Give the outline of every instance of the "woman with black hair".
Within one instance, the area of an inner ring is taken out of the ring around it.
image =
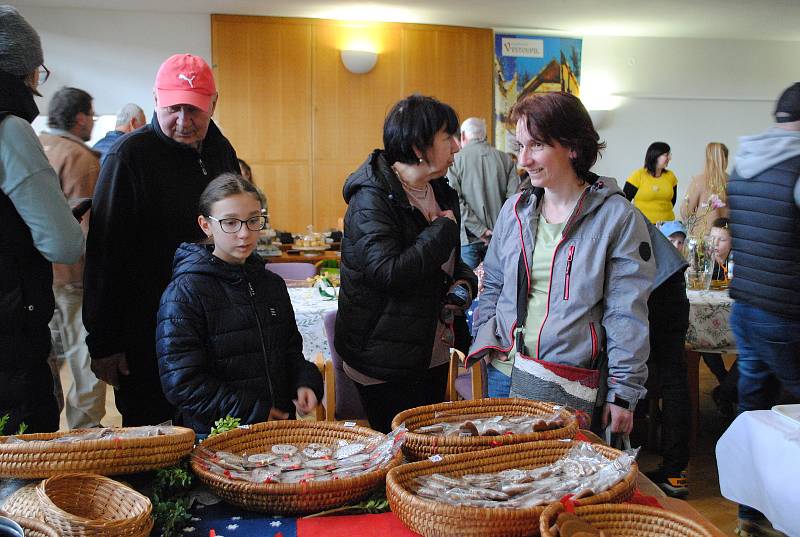
[[[675,219],[673,210],[677,197],[677,187],[678,181],[674,173],[666,168],[672,158],[670,146],[664,142],[654,142],[648,148],[645,159],[644,167],[633,172],[627,180],[624,186],[624,195],[638,207],[653,224],[664,221],[671,221]]]
[[[348,208],[345,215],[341,265],[341,288],[335,334],[335,346],[345,363],[345,371],[355,383],[372,428],[384,432],[389,431],[393,417],[404,409],[444,401],[450,348],[458,345],[454,334],[467,332],[464,311],[476,294],[477,281],[473,272],[460,259],[458,196],[444,177],[459,147],[455,137],[459,131],[459,120],[451,107],[430,97],[412,95],[395,104],[385,119],[383,136],[384,149],[375,149],[363,164],[346,181],[343,192]]]

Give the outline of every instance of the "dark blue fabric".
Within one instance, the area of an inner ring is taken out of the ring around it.
[[[105,158],[106,154],[112,146],[118,139],[124,135],[124,133],[120,131],[115,130],[107,132],[105,136],[96,143],[92,148],[93,149],[101,154],[101,165]]]
[[[280,277],[266,270],[261,259],[254,254],[242,265],[229,264],[212,255],[210,246],[184,243],[176,251],[174,276],[161,298],[156,335],[156,345],[162,389],[168,401],[177,408],[179,423],[201,433],[208,433],[214,421],[227,415],[238,417],[245,423],[266,422],[271,406],[294,414],[293,400],[299,387],[310,387],[321,401],[323,393],[321,376],[315,365],[305,360],[302,351],[302,343],[285,283]]]
[[[463,262],[473,270],[482,262],[485,257],[488,247],[489,246],[485,243],[481,241],[461,246],[461,258]]]
[[[191,522],[184,530],[184,534],[199,537],[208,537],[212,528],[217,537],[297,537],[296,518],[271,518],[263,513],[249,512],[221,502],[207,507],[196,503],[190,511],[192,518]]]
[[[488,397],[506,398],[509,397],[511,382],[511,377],[506,375],[491,365],[491,364],[487,366],[487,373]]]
[[[735,169],[730,177],[727,190],[735,259],[735,274],[730,286],[730,296],[736,300],[790,319],[800,320],[800,212],[794,202],[794,188],[800,174],[800,156],[787,160],[751,178],[743,178]]]

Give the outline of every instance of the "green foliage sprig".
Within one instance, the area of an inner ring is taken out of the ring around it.
[[[150,497],[153,505],[153,514],[155,526],[161,529],[163,537],[180,537],[183,533],[183,528],[187,526],[191,519],[191,515],[189,512],[190,502],[188,494],[193,482],[193,475],[189,469],[188,460],[185,460],[179,464],[170,468],[162,469],[156,472]]]
[[[221,418],[215,422],[210,432],[209,437],[231,430],[236,429],[241,424],[241,419],[237,417],[232,417],[228,415],[227,417]]]
[[[4,435],[4,429],[8,422],[10,418],[9,414],[4,414],[0,419],[0,436]],[[18,431],[14,434],[19,435],[24,434],[28,427],[25,422],[21,422],[18,427]]]
[[[327,516],[332,514],[343,513],[354,514],[354,512],[362,514],[377,514],[389,511],[389,505],[385,494],[385,490],[381,490],[376,492],[366,500],[359,503],[340,507],[316,513],[305,517],[310,518],[323,516]]]

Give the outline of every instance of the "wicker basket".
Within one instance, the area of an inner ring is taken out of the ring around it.
[[[23,486],[7,497],[1,509],[6,512],[12,517],[23,517],[31,519],[43,520],[43,516],[36,489],[40,482],[39,481]]]
[[[455,415],[466,415],[478,417],[533,415],[553,414],[555,404],[516,398],[506,399],[494,398],[441,403],[418,407],[401,412],[393,420],[392,425],[393,429],[404,423],[409,431],[402,449],[409,459],[421,460],[436,454],[449,455],[482,450],[500,446],[527,442],[560,439],[564,438],[573,439],[579,428],[575,416],[566,410],[560,411],[565,419],[565,427],[534,433],[493,436],[463,437],[422,434],[412,432],[422,427],[445,421],[442,416],[437,417],[437,413],[445,412]]]
[[[712,537],[710,532],[695,522],[662,509],[630,504],[600,504],[575,507],[575,514],[598,529],[607,530],[615,537]],[[551,527],[560,513],[564,510],[564,506],[558,502],[547,507],[540,517],[540,529],[541,537],[554,537]]]
[[[12,516],[11,518],[20,525],[23,529],[26,537],[60,537],[59,533],[52,527],[39,520],[23,517]]]
[[[402,454],[399,450],[389,466],[360,476],[321,482],[308,482],[296,484],[276,483],[253,483],[235,480],[210,472],[192,460],[192,468],[202,482],[211,488],[213,492],[231,504],[250,510],[289,515],[312,513],[352,503],[368,497],[371,492],[382,485],[388,469],[402,463]],[[348,440],[367,439],[383,435],[365,427],[346,427],[338,423],[291,421],[274,421],[252,425],[249,429],[238,428],[209,438],[202,443],[203,448],[215,451],[222,450],[239,454],[246,452],[267,451],[271,445],[284,443],[299,445],[309,443],[332,443],[341,439]]]
[[[72,431],[18,435],[17,437],[28,441],[24,443],[5,443],[6,437],[0,437],[0,477],[26,479],[45,478],[61,473],[88,472],[106,475],[115,475],[135,473],[172,466],[190,453],[194,443],[194,431],[181,427],[172,427],[179,432],[175,434],[141,438],[117,439],[111,438],[65,443],[39,442],[35,440],[48,440],[76,433]]]
[[[148,537],[153,526],[151,501],[131,488],[109,478],[94,474],[78,473],[58,475],[43,481],[36,489],[46,524],[51,526],[63,537]]]
[[[423,461],[407,464],[391,470],[387,477],[387,497],[392,510],[406,526],[426,537],[443,536],[507,537],[539,535],[539,518],[545,506],[521,509],[458,507],[419,497],[410,490],[416,477],[436,473],[458,476],[468,474],[498,472],[510,468],[530,469],[547,465],[562,457],[576,442],[549,440],[532,443],[510,445],[483,451],[450,456],[439,462]],[[632,496],[638,470],[634,462],[634,468],[624,480],[603,493],[581,499],[584,504],[625,501]],[[610,459],[616,459],[622,452],[600,445],[594,445],[597,450]]]

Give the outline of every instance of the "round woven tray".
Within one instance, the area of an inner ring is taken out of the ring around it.
[[[458,476],[468,474],[497,472],[511,468],[529,469],[547,465],[562,457],[576,442],[549,440],[537,442],[499,447],[494,449],[450,456],[437,463],[427,460],[403,465],[391,470],[387,476],[387,496],[391,509],[406,526],[426,537],[462,536],[487,537],[509,537],[538,535],[539,518],[545,506],[521,509],[458,507],[417,496],[411,490],[415,477],[437,473]],[[638,469],[634,462],[634,468],[624,480],[603,493],[581,499],[582,504],[590,504],[625,501],[632,496]],[[596,450],[612,460],[620,456],[622,452],[600,445],[595,445]]]
[[[276,483],[253,483],[235,480],[209,472],[192,459],[192,469],[202,482],[211,488],[213,492],[228,502],[246,509],[277,514],[305,514],[333,508],[359,501],[369,496],[371,492],[382,485],[388,469],[402,463],[402,453],[398,452],[388,467],[359,476],[321,482],[308,482],[296,484]],[[364,427],[346,427],[338,423],[293,421],[273,421],[253,425],[248,429],[239,428],[209,438],[202,443],[202,447],[214,451],[222,450],[238,454],[268,451],[271,445],[285,443],[299,445],[310,443],[329,444],[341,439],[352,441],[384,436],[380,433]]]
[[[695,522],[665,510],[645,506],[629,504],[600,504],[575,507],[575,514],[598,529],[607,530],[615,537],[711,537],[711,533]],[[551,528],[560,512],[564,511],[564,506],[558,502],[547,507],[540,517],[540,533],[542,537],[555,537]]]
[[[45,480],[37,486],[37,493],[44,517],[46,523],[54,528],[61,537],[148,537],[153,526],[151,501],[131,488],[109,478],[94,474],[76,473],[58,475]]]
[[[482,450],[500,446],[527,442],[568,438],[573,439],[578,429],[577,420],[573,414],[565,409],[560,411],[565,420],[565,426],[561,428],[525,434],[515,434],[495,436],[464,437],[421,434],[412,432],[422,427],[447,421],[443,414],[479,417],[533,415],[548,415],[553,413],[556,404],[517,398],[487,398],[483,399],[456,401],[418,407],[401,412],[393,420],[392,425],[393,429],[404,424],[408,431],[403,450],[408,458],[414,460],[422,460],[436,454],[449,455]]]
[[[40,482],[34,482],[20,488],[8,497],[2,507],[2,510],[8,513],[12,517],[25,517],[31,519],[43,520],[43,516],[40,505],[36,489]]]
[[[174,434],[140,438],[116,439],[111,438],[58,444],[44,441],[75,433],[75,430],[55,433],[43,433],[18,435],[25,443],[5,443],[6,437],[0,437],[0,477],[25,479],[46,478],[60,473],[87,472],[105,475],[116,475],[142,472],[174,465],[190,453],[194,443],[194,431],[181,427],[174,427],[178,432]]]

